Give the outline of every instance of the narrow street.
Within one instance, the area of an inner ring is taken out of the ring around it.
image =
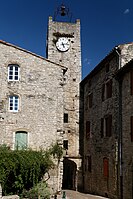
[[[92,194],[86,194],[71,190],[64,190],[66,193],[66,199],[107,199],[105,197],[90,195]],[[61,195],[56,198],[61,199],[62,199],[62,195]],[[63,199],[65,199],[64,197]]]

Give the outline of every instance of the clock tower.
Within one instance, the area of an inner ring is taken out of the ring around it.
[[[79,152],[79,86],[81,79],[81,56],[80,33],[80,20],[78,19],[73,23],[69,21],[61,21],[63,20],[58,21],[49,16],[48,32],[47,39],[47,58],[52,61],[67,68],[67,72],[64,75],[64,81],[63,85],[64,95],[64,111],[63,120],[64,124],[63,131],[63,145],[65,152],[63,163],[64,168],[63,173],[63,181],[62,188],[67,189],[77,189],[78,185],[78,175],[81,162]],[[60,18],[63,19],[64,16],[68,14],[67,9],[63,4],[59,9]],[[71,172],[71,176],[69,175]]]

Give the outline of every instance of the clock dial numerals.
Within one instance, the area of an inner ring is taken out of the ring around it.
[[[58,50],[64,52],[68,50],[70,46],[70,44],[67,38],[63,37],[61,37],[61,39],[60,37],[56,43],[56,46]]]

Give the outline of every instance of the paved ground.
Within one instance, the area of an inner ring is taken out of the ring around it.
[[[84,194],[76,191],[69,190],[65,190],[66,194],[66,199],[107,199],[104,197],[96,196],[88,194]],[[61,195],[56,198],[61,199],[62,199],[62,195]]]

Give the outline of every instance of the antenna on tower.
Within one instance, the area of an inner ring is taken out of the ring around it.
[[[70,23],[72,19],[72,14],[69,9],[68,7],[67,7],[62,3],[56,10],[54,14],[54,18],[53,19],[54,21],[57,20],[57,17],[61,18],[59,19],[64,19],[65,16],[65,19],[69,20]]]

